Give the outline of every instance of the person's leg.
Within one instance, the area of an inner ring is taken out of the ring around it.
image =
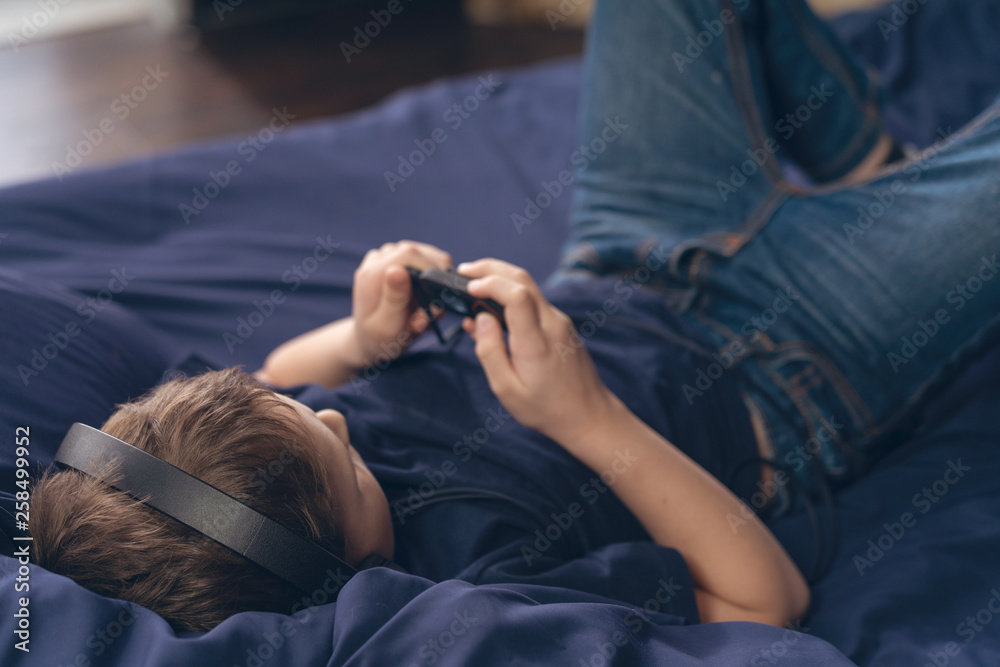
[[[912,427],[918,404],[958,371],[967,359],[1000,340],[1000,188],[1000,100],[966,128],[942,140],[910,162],[897,166],[858,187],[837,186],[787,198],[752,242],[730,258],[706,253],[693,279],[700,291],[686,315],[723,349],[739,351],[738,371],[767,419],[777,459],[808,476],[808,461],[821,458],[827,471],[848,481],[869,464],[875,452]]]
[[[846,176],[867,156],[888,157],[891,140],[884,130],[881,113],[883,90],[878,84],[877,75],[861,66],[825,23],[800,0],[763,0],[755,14],[748,17],[747,38],[762,56],[761,70],[764,80],[757,93],[766,96],[758,101],[769,121],[767,129],[780,146],[779,157],[796,162],[815,182],[829,182]],[[885,146],[876,146],[881,136]]]
[[[687,270],[681,260],[689,243],[732,254],[753,236],[784,192],[795,190],[783,180],[778,158],[800,160],[806,170],[819,179],[843,175],[871,152],[879,133],[878,89],[801,0],[633,0],[629,2],[598,1],[587,43],[579,131],[579,150],[573,157],[578,168],[570,235],[558,279],[577,268],[607,274],[643,264],[653,248],[660,255],[674,253],[671,271],[682,284]]]

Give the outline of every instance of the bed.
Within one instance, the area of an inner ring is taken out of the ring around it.
[[[488,101],[456,128],[442,114],[481,85],[478,76],[441,81],[397,94],[374,109],[330,120],[295,124],[248,153],[244,135],[200,144],[144,160],[0,190],[0,434],[0,525],[8,537],[24,536],[16,521],[19,472],[46,466],[72,421],[100,424],[117,403],[136,396],[181,362],[255,368],[275,344],[349,312],[352,271],[368,248],[397,238],[417,238],[449,249],[457,261],[490,255],[520,263],[541,279],[553,268],[565,233],[569,195],[557,196],[527,227],[511,221],[540,187],[569,165],[580,63],[572,58],[515,71],[483,72],[499,85]],[[291,617],[264,613],[239,613],[209,633],[176,633],[152,612],[91,593],[65,578],[19,563],[27,541],[0,539],[0,597],[3,605],[0,662],[5,665],[490,665],[494,664],[627,665],[1000,665],[1000,422],[1000,349],[993,349],[927,406],[921,431],[861,481],[836,495],[836,520],[842,537],[831,572],[814,587],[814,610],[790,629],[743,623],[685,626],[666,614],[649,612],[631,637],[623,640],[622,627],[644,599],[522,584],[474,586],[458,581],[437,582],[381,568],[363,572],[344,589],[338,602],[310,607]],[[880,72],[890,92],[887,120],[897,137],[922,147],[970,120],[1000,94],[1000,7],[987,0],[893,4],[871,13],[840,17],[833,25],[859,55]],[[804,515],[773,520],[772,528],[800,564],[812,558],[812,531]],[[401,170],[401,161],[438,130],[448,137],[418,164]]]

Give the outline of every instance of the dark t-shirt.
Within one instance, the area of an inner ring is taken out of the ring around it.
[[[656,599],[658,608],[692,622],[698,619],[689,572],[678,551],[657,545],[611,490],[631,466],[639,464],[626,441],[607,443],[618,454],[609,470],[593,472],[552,440],[517,423],[492,394],[469,337],[460,331],[443,346],[432,333],[422,337],[401,357],[383,368],[373,367],[334,391],[310,385],[296,397],[314,409],[335,408],[346,415],[352,441],[386,492],[396,527],[396,561],[410,572],[438,581],[456,577],[476,584],[518,582],[563,586],[634,603]],[[692,403],[681,389],[705,362],[673,338],[695,338],[657,294],[615,281],[602,279],[568,283],[545,291],[550,300],[572,318],[605,383],[640,418],[717,477],[734,461],[755,454],[754,435],[736,388],[725,375]],[[503,494],[505,498],[462,497],[466,488]]]

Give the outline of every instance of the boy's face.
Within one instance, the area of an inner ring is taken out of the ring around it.
[[[356,450],[350,444],[346,421],[341,413],[328,409],[317,412],[287,396],[279,395],[282,400],[294,408],[313,437],[312,442],[318,449],[320,459],[325,462],[326,472],[337,503],[341,509],[344,532],[346,536],[346,560],[353,565],[370,554],[377,553],[392,560],[394,548],[394,538],[388,502],[383,490]]]

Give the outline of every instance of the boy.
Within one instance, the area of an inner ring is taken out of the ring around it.
[[[428,324],[413,308],[406,267],[448,269],[452,259],[440,249],[416,243],[389,244],[367,256],[355,276],[354,315],[288,342],[270,355],[258,377],[279,387],[312,383],[296,397],[319,412],[273,396],[231,370],[165,386],[134,408],[140,417],[131,431],[109,419],[105,431],[153,452],[162,438],[175,444],[166,461],[183,461],[204,428],[202,413],[216,414],[219,437],[205,443],[188,471],[212,484],[212,469],[231,447],[224,413],[277,421],[275,439],[237,454],[238,483],[218,487],[252,504],[279,493],[292,517],[274,517],[337,549],[352,563],[377,552],[432,580],[456,576],[477,583],[519,581],[586,587],[610,596],[650,572],[668,584],[663,609],[692,621],[748,620],[780,625],[804,614],[810,597],[802,575],[764,525],[746,513],[734,492],[718,481],[732,468],[762,455],[807,487],[852,480],[912,418],[919,403],[969,356],[996,337],[1000,299],[995,276],[1000,193],[986,172],[996,161],[1000,129],[997,105],[960,133],[904,192],[892,186],[912,165],[875,171],[893,150],[878,117],[878,89],[801,2],[646,1],[598,4],[588,48],[580,139],[593,150],[609,118],[623,131],[578,178],[571,239],[562,266],[544,294],[525,271],[491,258],[461,266],[473,295],[503,303],[509,338],[487,314],[462,323],[467,334],[439,347],[417,344],[389,366]],[[88,559],[67,548],[87,542],[80,520],[47,521],[62,503],[37,504],[74,473],[59,473],[42,482],[34,494],[38,562],[68,575]],[[116,589],[114,569],[90,576],[94,586],[151,607],[181,625],[159,602],[174,594],[187,560],[134,569]],[[233,561],[234,583],[199,590],[218,609],[183,627],[205,629],[238,609],[267,608],[261,574]],[[286,474],[269,474],[259,499],[251,492],[283,448],[297,452],[281,470],[321,470],[326,483],[284,485]],[[846,228],[874,198],[886,201],[876,223]],[[792,185],[778,160],[790,159],[820,186]],[[379,372],[334,392],[318,388],[339,386],[373,363]],[[494,500],[459,498],[469,485],[494,494]],[[786,494],[778,474],[764,474],[760,486]],[[325,519],[305,519],[310,507],[330,503]],[[168,434],[157,433],[167,413],[178,415]],[[121,507],[105,523],[121,524],[132,511]],[[233,382],[254,398],[224,388]],[[169,551],[169,540],[148,551]]]

